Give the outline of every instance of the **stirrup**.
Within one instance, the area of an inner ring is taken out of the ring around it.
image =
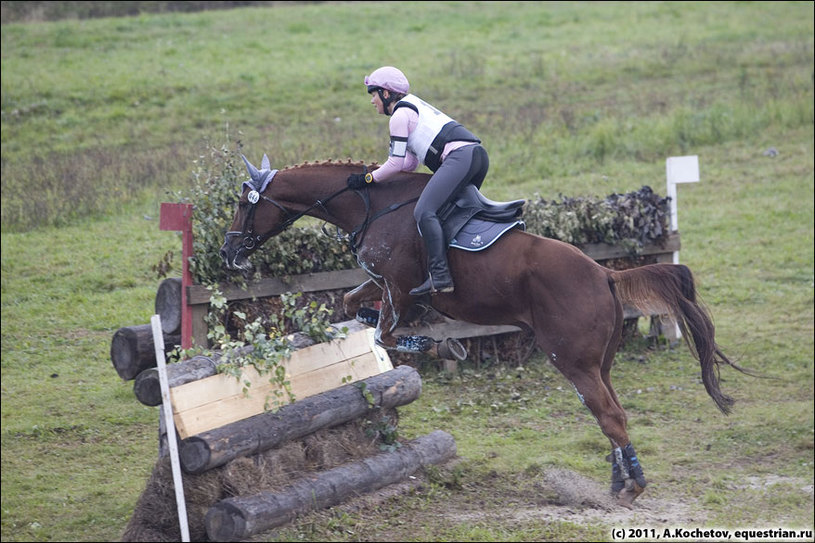
[[[430,277],[421,285],[411,290],[409,295],[416,296],[420,296],[428,294],[445,293],[450,293],[454,291],[454,286],[451,280],[449,285],[437,289],[433,283],[432,277]]]

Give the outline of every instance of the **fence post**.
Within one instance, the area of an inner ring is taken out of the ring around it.
[[[700,182],[699,171],[698,156],[694,155],[693,156],[669,157],[666,161],[667,194],[670,199],[670,227],[672,232],[678,232],[677,201],[677,190],[676,185],[680,183],[687,183]],[[665,334],[668,339],[681,339],[681,333],[677,324],[673,321],[674,334],[673,338],[668,337],[669,334]],[[673,264],[679,264],[679,250],[673,251]]]
[[[190,541],[189,529],[178,448],[171,401],[164,354],[163,333],[162,335],[160,316],[155,314],[151,319],[151,323],[155,346],[158,370],[162,395],[162,409],[167,433],[176,500],[177,503],[181,541],[186,543]]]
[[[190,349],[192,345],[192,320],[191,309],[187,302],[188,289],[192,284],[192,277],[189,265],[189,259],[193,254],[192,215],[193,204],[185,204],[161,203],[159,230],[182,231],[182,278],[181,301],[181,349]]]

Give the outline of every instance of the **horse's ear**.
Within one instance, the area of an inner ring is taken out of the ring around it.
[[[262,160],[261,169],[271,170],[270,162],[268,157],[265,153]]]
[[[256,167],[253,166],[244,155],[240,154],[247,167],[248,173],[249,171],[250,176],[253,180],[257,180],[259,177],[259,172]]]

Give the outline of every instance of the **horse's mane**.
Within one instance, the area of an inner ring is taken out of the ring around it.
[[[361,167],[366,166],[370,168],[374,168],[380,166],[376,163],[367,164],[362,161],[353,161],[349,158],[345,160],[336,161],[332,159],[329,159],[321,161],[313,162],[306,161],[302,163],[294,165],[290,165],[283,168],[282,171],[298,169],[308,167],[312,167],[316,166],[320,167],[327,166],[354,166]]]
[[[362,161],[353,161],[349,159],[339,161],[331,159],[313,162],[306,161],[296,165],[290,165],[285,167],[280,171],[293,171],[302,170],[308,168],[346,168],[351,167],[355,168],[359,171],[371,171],[378,168],[379,164],[375,162],[371,163],[366,163]],[[400,187],[401,176],[390,179],[386,182],[382,183],[382,187],[377,189],[377,193],[381,191],[386,187],[394,188],[399,187],[400,194],[402,188],[413,187],[408,190],[414,190],[417,185],[413,183]],[[402,175],[409,176],[420,175],[429,178],[429,174],[420,174],[416,172],[401,172]]]

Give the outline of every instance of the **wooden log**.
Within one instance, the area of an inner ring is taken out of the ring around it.
[[[251,496],[230,498],[219,502],[209,509],[205,521],[208,538],[213,541],[239,541],[282,525],[308,512],[333,506],[358,495],[371,492],[405,479],[422,467],[445,462],[456,455],[456,445],[452,435],[437,429],[430,434],[413,440],[395,451],[381,454],[320,473],[313,477],[305,477],[278,493],[267,492]]]
[[[198,355],[182,362],[167,365],[167,371],[168,383],[170,387],[180,386],[189,382],[211,376],[217,373],[217,367],[220,357],[218,353],[209,357],[202,355]],[[159,406],[162,402],[159,376],[157,368],[149,368],[139,373],[134,382],[134,393],[136,397],[142,404],[150,406]]]
[[[217,352],[209,356],[198,355],[186,360],[167,366],[168,383],[170,388],[179,386],[215,375],[222,355]],[[134,384],[134,393],[136,397],[143,405],[156,406],[161,404],[161,393],[158,373],[155,367],[144,369],[136,378]],[[293,349],[298,350],[315,344],[315,341],[305,334],[295,332],[288,337]],[[366,328],[367,326],[352,320],[332,324],[337,329],[348,328],[349,334]],[[245,354],[252,351],[252,346],[247,346],[239,350],[239,353]]]
[[[110,352],[113,365],[120,377],[125,380],[132,380],[143,371],[157,365],[151,324],[122,327],[113,335]],[[181,343],[180,334],[163,334],[165,353],[168,353]]]
[[[181,330],[182,292],[182,282],[181,278],[168,278],[160,283],[155,300],[155,313],[160,316],[162,332],[166,334],[179,334]]]
[[[288,441],[308,435],[320,429],[335,426],[362,416],[373,407],[390,408],[408,404],[418,398],[421,392],[421,378],[415,369],[405,365],[369,378],[314,395],[284,406],[275,412],[266,412],[189,437],[181,442],[180,453],[182,467],[188,473],[199,474],[239,457],[255,454],[279,446]]]

